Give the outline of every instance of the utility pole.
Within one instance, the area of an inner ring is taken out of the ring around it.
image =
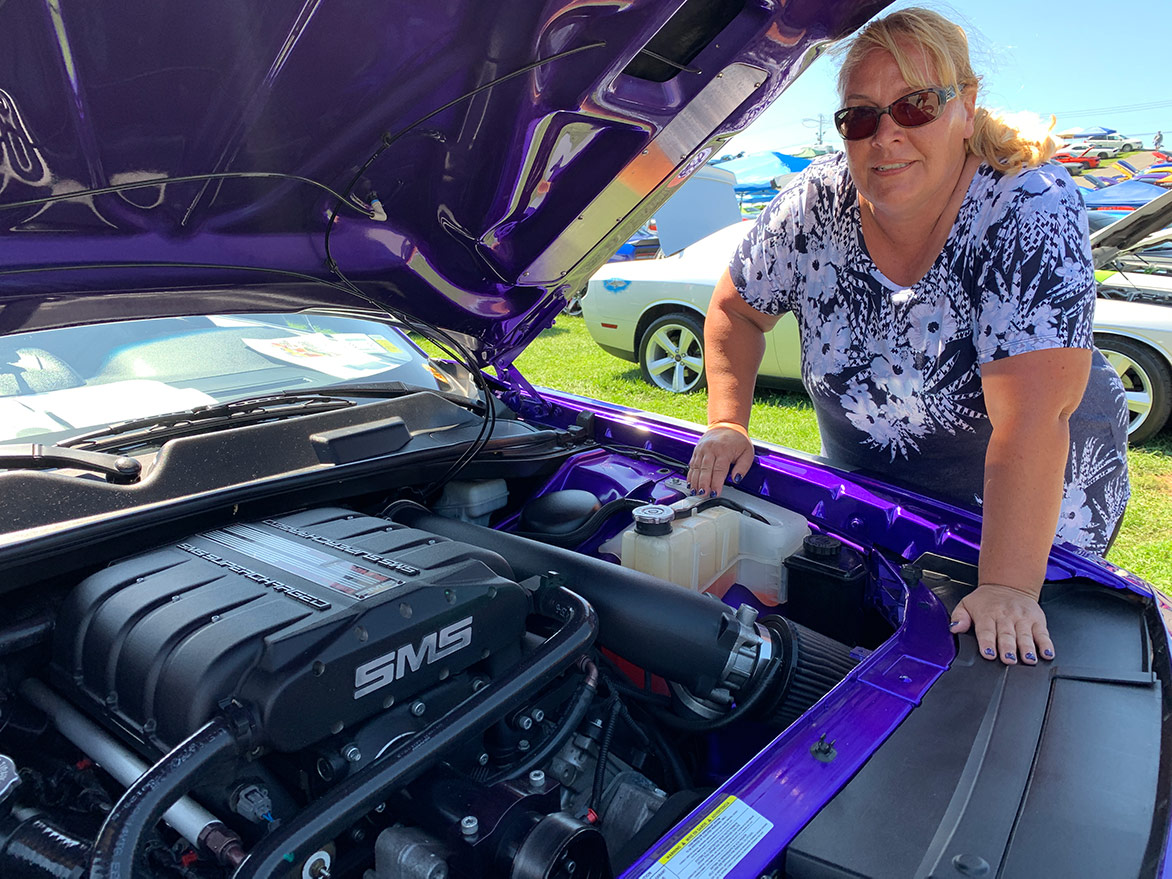
[[[827,122],[827,118],[825,114],[819,113],[817,117],[808,117],[803,120],[803,124],[809,128],[817,128],[817,145],[823,145],[823,135],[825,126]]]

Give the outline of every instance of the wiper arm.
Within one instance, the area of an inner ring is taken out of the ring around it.
[[[131,457],[68,448],[57,445],[45,445],[33,443],[0,445],[0,469],[46,469],[69,468],[91,471],[104,474],[108,482],[118,484],[129,484],[137,481],[142,469],[140,462]]]
[[[121,448],[140,443],[153,442],[215,430],[307,414],[331,411],[355,405],[354,401],[343,396],[323,393],[300,393],[288,392],[201,406],[178,412],[121,422],[62,441],[58,447],[100,449],[104,447]]]

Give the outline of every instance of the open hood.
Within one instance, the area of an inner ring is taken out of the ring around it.
[[[886,5],[885,0],[546,0],[492,4],[469,0],[358,3],[341,0],[169,3],[146,0],[98,0],[82,5],[45,3],[0,6],[0,333],[90,321],[230,310],[286,310],[314,305],[389,307],[465,336],[482,363],[507,364],[626,237],[731,135],[757,117],[826,42],[844,36]]]
[[[1095,268],[1102,268],[1121,254],[1144,247],[1148,247],[1169,240],[1172,235],[1165,229],[1172,221],[1172,191],[1168,191],[1153,200],[1129,213],[1117,221],[1092,234],[1090,240]]]

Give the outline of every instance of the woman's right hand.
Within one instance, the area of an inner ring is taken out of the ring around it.
[[[739,483],[754,461],[754,449],[746,429],[739,425],[727,425],[717,424],[710,427],[697,443],[689,464],[688,483],[694,495],[718,497],[726,478],[731,477],[734,483]]]

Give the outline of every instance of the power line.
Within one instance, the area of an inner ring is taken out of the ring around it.
[[[1141,112],[1172,107],[1172,100],[1165,100],[1139,104],[1127,105],[1121,105],[1093,108],[1072,110],[1052,111],[1054,115],[1061,116],[1087,115],[1105,113],[1122,113]]]

